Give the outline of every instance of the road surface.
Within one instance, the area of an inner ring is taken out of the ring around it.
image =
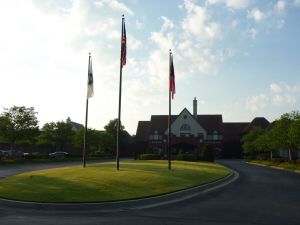
[[[239,172],[240,176],[236,181],[220,189],[199,195],[193,198],[179,202],[148,209],[132,210],[125,210],[121,212],[111,212],[107,213],[101,212],[83,212],[79,211],[73,212],[61,213],[53,211],[47,212],[41,212],[37,210],[18,210],[4,207],[0,205],[0,225],[7,225],[47,224],[64,225],[73,224],[102,225],[106,224],[113,225],[197,225],[195,224],[215,225],[300,225],[300,174],[251,165],[235,160],[221,161],[224,164]]]

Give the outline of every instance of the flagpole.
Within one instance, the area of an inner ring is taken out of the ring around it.
[[[117,132],[117,147],[116,158],[117,166],[117,170],[119,170],[119,156],[120,140],[120,128],[121,120],[120,122],[121,116],[121,99],[122,83],[122,67],[120,64],[120,75],[119,92],[119,100],[118,115]],[[121,61],[120,63],[122,63]]]
[[[171,142],[171,80],[170,71],[169,73],[169,108],[168,125],[168,169],[171,170],[171,150],[170,146]],[[171,50],[170,48],[169,57],[170,64],[169,69],[171,66]]]
[[[86,103],[86,114],[85,123],[84,138],[83,155],[83,166],[85,169],[86,165],[86,140],[87,132],[88,116],[88,100],[90,96],[89,97],[89,93],[87,96]],[[91,57],[91,53],[89,53],[89,57],[88,68],[89,68],[88,73],[92,72],[90,71],[91,67],[90,69]],[[89,82],[88,80],[88,84],[89,86]]]
[[[86,167],[86,142],[87,130],[88,114],[88,97],[86,100],[86,113],[85,124],[84,137],[84,141],[83,156],[83,167]]]
[[[117,144],[116,161],[116,169],[119,170],[119,158],[120,140],[120,135],[121,117],[121,103],[122,85],[122,72],[123,64],[122,57],[123,57],[122,53],[123,49],[122,50],[123,44],[123,36],[125,31],[124,26],[124,15],[122,15],[122,27],[121,44],[121,48],[120,65],[120,73],[119,90],[119,102],[118,113],[117,130]]]

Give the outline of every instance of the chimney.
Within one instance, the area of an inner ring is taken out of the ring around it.
[[[197,117],[197,101],[196,96],[193,101],[193,115],[196,119]]]

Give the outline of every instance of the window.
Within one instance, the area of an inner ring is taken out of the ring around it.
[[[189,125],[188,124],[184,124],[180,127],[180,131],[190,131],[191,129]]]
[[[213,140],[218,140],[218,135],[217,131],[214,131],[213,134]]]

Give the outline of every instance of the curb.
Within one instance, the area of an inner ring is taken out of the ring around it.
[[[159,206],[173,203],[185,200],[199,195],[211,191],[216,190],[229,184],[235,181],[239,177],[239,173],[231,169],[231,173],[225,177],[215,181],[205,184],[191,188],[175,192],[157,196],[140,199],[108,202],[96,203],[41,203],[31,202],[17,201],[5,199],[0,199],[0,203],[1,207],[7,207],[15,209],[24,210],[37,210],[40,212],[46,212],[65,213],[66,211],[99,212],[109,212],[124,211],[134,209],[142,209],[151,208]]]
[[[270,166],[262,164],[250,162],[245,162],[248,164],[254,165],[258,166],[271,168],[277,170],[286,171],[294,173],[299,173],[300,175],[300,170],[293,170],[280,167],[274,166]]]

